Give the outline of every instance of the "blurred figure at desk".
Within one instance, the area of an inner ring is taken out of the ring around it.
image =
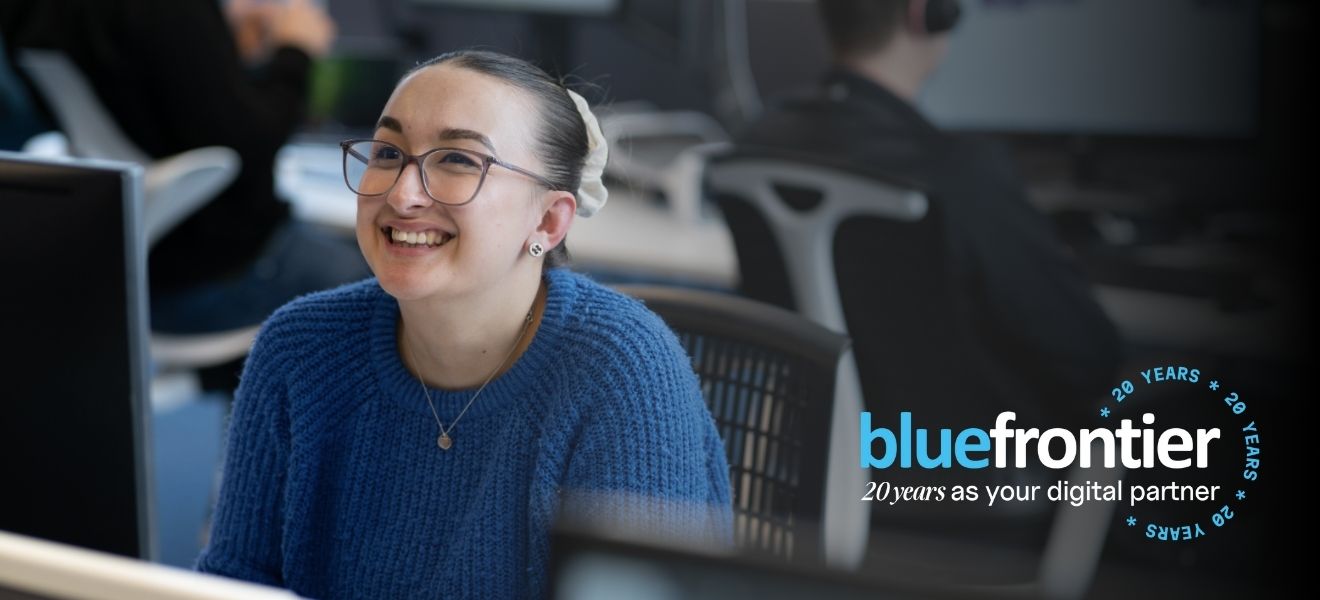
[[[151,250],[149,270],[153,330],[184,333],[225,330],[259,323],[274,309],[298,295],[365,277],[368,273],[354,245],[292,221],[286,204],[275,197],[273,172],[276,153],[300,123],[307,101],[309,72],[314,59],[328,53],[336,27],[327,14],[308,0],[231,0],[223,7],[215,0],[0,0],[0,30],[10,57],[20,48],[60,50],[85,74],[102,103],[124,131],[147,155],[161,157],[204,146],[227,146],[237,151],[242,161],[240,174],[225,192],[173,230]]]
[[[836,238],[835,253],[843,303],[856,349],[867,406],[881,421],[894,427],[900,410],[912,410],[923,427],[985,426],[1001,411],[1016,410],[1020,421],[1056,428],[1090,415],[1091,401],[1105,395],[1120,359],[1118,333],[1096,302],[1091,289],[1043,217],[1032,209],[1006,155],[985,143],[942,132],[913,107],[916,96],[944,56],[960,11],[957,0],[818,0],[835,63],[818,88],[775,104],[739,136],[736,144],[747,152],[759,147],[795,154],[818,164],[839,165],[924,191],[932,204],[928,217],[918,224],[896,224],[884,233]],[[757,268],[757,259],[739,254],[744,269]],[[766,295],[764,290],[746,290],[752,296]]]

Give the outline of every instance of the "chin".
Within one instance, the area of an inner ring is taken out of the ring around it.
[[[377,279],[382,289],[390,295],[401,301],[417,300],[438,295],[446,287],[432,278],[419,278],[416,273],[409,273],[398,270],[385,269],[377,275]]]

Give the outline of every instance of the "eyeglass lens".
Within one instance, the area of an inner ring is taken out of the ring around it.
[[[484,159],[477,154],[455,149],[441,149],[426,154],[422,162],[423,179],[427,192],[436,201],[445,204],[463,204],[471,200],[480,188],[483,176]],[[344,158],[345,179],[350,189],[360,195],[372,196],[385,194],[395,185],[410,159],[395,145],[377,141],[359,141],[348,146]]]

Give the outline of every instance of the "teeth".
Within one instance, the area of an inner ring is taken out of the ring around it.
[[[433,246],[441,246],[453,237],[443,232],[428,231],[426,232],[405,232],[395,229],[390,229],[390,238],[396,243],[414,246],[420,245]]]

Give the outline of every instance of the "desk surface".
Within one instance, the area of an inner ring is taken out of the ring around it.
[[[692,221],[681,220],[643,193],[614,184],[607,207],[591,219],[578,219],[569,237],[569,247],[576,263],[588,268],[598,267],[631,272],[664,280],[681,280],[704,286],[732,289],[736,285],[738,269],[733,243],[726,227],[715,215]],[[1097,299],[1129,342],[1152,348],[1191,350],[1229,356],[1264,356],[1282,353],[1279,342],[1295,321],[1296,307],[1280,306],[1269,309],[1226,314],[1212,300],[1111,286],[1097,286]],[[336,145],[292,144],[281,151],[277,164],[277,188],[292,204],[297,218],[338,228],[353,229],[357,202],[342,180],[340,149]]]

